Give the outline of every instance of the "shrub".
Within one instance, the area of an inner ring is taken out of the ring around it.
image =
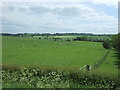
[[[104,48],[109,49],[110,49],[110,43],[108,41],[104,41],[102,45],[103,45]]]
[[[97,88],[118,88],[117,79],[113,79],[108,77],[99,75],[97,74],[91,73],[87,73],[87,74],[83,72],[75,71],[71,71],[55,70],[44,70],[45,74],[44,72],[37,68],[30,69],[28,68],[22,68],[18,70],[3,70],[2,73],[2,80],[3,88],[34,88],[81,88],[82,85],[82,88],[96,87]]]

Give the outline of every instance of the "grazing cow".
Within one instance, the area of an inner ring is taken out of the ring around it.
[[[85,65],[85,66],[79,69],[82,70],[84,68],[87,70],[85,71],[90,71],[91,70],[91,66],[89,65]]]

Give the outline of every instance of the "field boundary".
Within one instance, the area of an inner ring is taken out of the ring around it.
[[[100,59],[98,61],[94,62],[94,66],[93,64],[94,69],[96,69],[100,67],[103,62],[104,62],[110,51],[110,48],[105,55]]]

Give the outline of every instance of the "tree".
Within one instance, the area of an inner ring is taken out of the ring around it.
[[[103,45],[104,48],[109,49],[110,49],[110,45],[109,41],[104,41],[102,45]]]
[[[120,33],[116,35],[111,36],[113,37],[112,38],[111,44],[113,48],[117,51],[120,51]]]
[[[119,69],[120,67],[120,33],[116,35],[113,35],[111,42],[112,47],[113,47],[116,52],[117,53],[114,53],[117,58],[117,61],[115,61],[115,66],[116,64]]]
[[[81,37],[82,41],[88,41],[88,37],[87,36],[83,36]]]

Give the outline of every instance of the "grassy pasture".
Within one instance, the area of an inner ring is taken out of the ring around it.
[[[33,67],[39,67],[43,69],[54,69],[73,70],[79,70],[80,67],[82,67],[87,64],[93,65],[95,60],[96,61],[99,60],[107,51],[107,50],[103,48],[100,42],[96,42],[80,41],[68,41],[70,42],[63,41],[59,41],[47,40],[29,37],[17,37],[3,36],[2,38],[3,40],[2,45],[3,50],[2,51],[2,59],[3,64],[10,65],[26,66]],[[107,58],[105,62],[98,70],[101,72],[107,72],[110,74],[117,74],[117,68],[113,64],[116,59],[113,57],[112,56],[114,52],[115,51],[110,51],[110,55]]]
[[[8,68],[2,70],[2,82],[3,88],[117,88],[118,86],[117,80],[118,70],[116,65],[114,65],[117,60],[115,56],[115,51],[111,50],[106,59],[101,66],[97,69],[93,69],[91,72],[79,71],[79,68],[87,64],[93,65],[95,60],[96,61],[97,61],[102,58],[107,51],[107,50],[103,48],[100,42],[77,41],[56,41],[48,39],[41,39],[33,37],[17,37],[3,36],[2,39],[2,59],[3,68]],[[16,70],[17,67],[21,67],[23,66],[23,68],[19,68]],[[27,68],[25,67],[24,66],[27,66]]]
[[[110,74],[110,76],[115,76],[113,75],[118,76],[118,68],[117,67],[119,66],[115,65],[117,63],[115,63],[117,60],[117,56],[116,58],[114,53],[116,53],[116,52],[111,50],[106,59],[103,63],[99,68],[98,70],[102,72],[102,71],[107,74]]]

